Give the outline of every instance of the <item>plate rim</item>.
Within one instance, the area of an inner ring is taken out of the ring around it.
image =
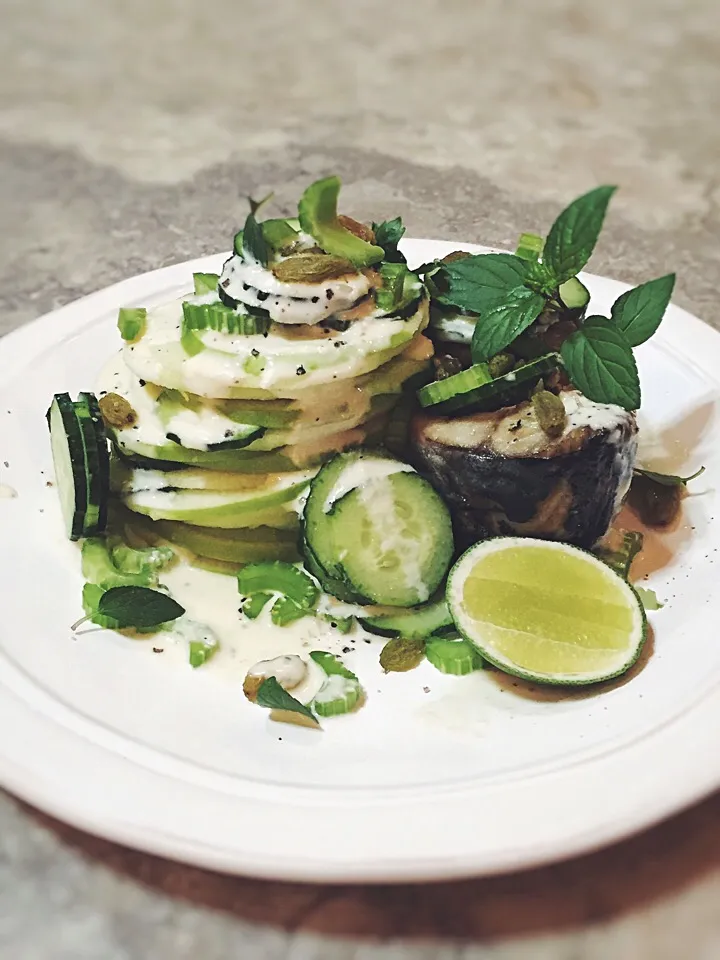
[[[474,806],[471,818],[465,803],[479,804],[485,822],[507,810],[507,792],[522,793],[532,783],[532,804],[537,810],[547,804],[546,791],[557,798],[561,778],[582,779],[589,798],[601,777],[616,777],[628,754],[644,753],[655,772],[643,786],[643,803],[636,795],[632,811],[623,810],[617,801],[594,831],[572,827],[563,837],[486,852],[476,849],[443,853],[443,844],[434,839],[426,856],[386,855],[389,848],[407,846],[423,821],[420,811],[428,800],[384,802],[390,808],[401,802],[407,809],[401,830],[377,829],[378,809],[369,797],[353,809],[354,832],[372,835],[386,854],[374,853],[370,859],[357,856],[361,848],[350,844],[346,855],[325,855],[316,860],[296,848],[281,862],[221,841],[205,842],[182,835],[171,816],[162,831],[145,816],[128,817],[106,790],[107,804],[95,788],[82,796],[39,774],[16,744],[0,744],[0,784],[15,795],[75,827],[152,854],[219,871],[302,882],[417,882],[492,874],[526,868],[585,853],[651,826],[710,793],[720,785],[720,756],[714,757],[711,731],[720,719],[720,676],[717,683],[687,711],[654,729],[639,740],[583,763],[584,772],[564,768],[508,784],[478,788],[460,785],[441,800],[443,820],[453,811],[457,828],[469,826],[480,811]],[[99,315],[141,296],[147,288],[157,298],[182,283],[182,278],[230,254],[213,254],[148,271],[101,289],[26,324],[0,338],[0,371],[61,341]],[[177,789],[177,781],[123,757],[62,727],[22,698],[0,676],[0,718],[12,728],[33,731],[37,744],[53,738],[75,766],[82,770],[82,754],[90,751],[111,782],[132,783],[139,799],[147,798],[148,778],[153,779],[158,798]],[[662,337],[694,365],[710,375],[709,353],[720,355],[720,333],[680,307],[672,306],[673,319]],[[341,831],[342,823],[323,806],[320,819],[300,803],[285,811],[312,831],[331,821]],[[431,245],[440,250],[463,249],[473,253],[499,250],[475,244],[410,237],[403,245],[408,253],[414,246]],[[257,799],[226,795],[221,805],[231,803],[226,815],[238,816],[240,804],[247,815],[270,826],[259,814]],[[659,746],[660,740],[678,742],[673,777],[667,777],[667,745]],[[632,285],[585,272],[587,281],[611,281],[620,293]],[[202,787],[203,802],[217,807],[218,794]],[[686,730],[693,730],[694,751],[681,749]],[[534,815],[525,817],[517,836],[537,825]],[[574,824],[571,808],[567,810],[562,823]],[[686,351],[688,340],[696,344],[690,356]],[[198,791],[197,785],[183,784],[183,790]],[[42,327],[53,336],[37,337]],[[656,782],[661,767],[664,780]],[[271,813],[287,804],[277,803]]]

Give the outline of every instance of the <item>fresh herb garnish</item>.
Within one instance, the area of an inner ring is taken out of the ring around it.
[[[545,300],[542,295],[531,290],[524,286],[518,286],[508,292],[503,300],[485,311],[474,328],[471,346],[471,357],[474,364],[481,363],[498,354],[537,319],[545,304]]]
[[[243,253],[263,265],[267,265],[270,259],[270,248],[264,236],[261,226],[257,221],[252,211],[246,219],[242,234],[242,245]]]
[[[274,192],[270,192],[263,198],[259,201],[250,196],[246,198],[250,207],[250,212],[253,217],[255,217],[261,208],[272,200],[274,196]]]
[[[373,222],[372,227],[375,237],[375,243],[385,251],[384,262],[405,263],[406,259],[398,248],[399,242],[405,233],[405,229],[401,217],[397,217],[391,220],[378,223]]]
[[[630,346],[635,347],[649,339],[656,332],[670,301],[676,277],[672,273],[642,284],[626,292],[617,299],[612,307],[611,316],[617,328],[621,330]]]
[[[98,614],[116,620],[122,628],[133,627],[154,627],[177,619],[185,613],[185,609],[171,597],[165,593],[145,587],[135,586],[122,586],[112,588],[104,592],[98,603]]]
[[[617,404],[627,410],[636,410],[640,405],[641,394],[638,372],[632,350],[622,333],[608,319],[598,316],[592,316],[561,345],[561,357],[572,382],[589,399],[599,403]]]
[[[546,239],[543,251],[543,264],[551,276],[556,286],[573,277],[586,265],[593,251],[602,227],[608,204],[617,187],[614,186],[600,186],[573,201],[555,220]]]
[[[508,296],[524,283],[528,270],[527,262],[509,253],[489,254],[471,255],[440,265],[439,271],[447,287],[443,292],[443,302],[456,306],[470,313],[481,313],[505,301]]]
[[[273,710],[298,714],[317,727],[320,727],[317,719],[309,708],[300,702],[284,689],[275,677],[267,677],[257,691],[256,703],[260,706]]]
[[[701,466],[696,472],[689,476],[684,477],[656,472],[636,467],[634,472],[651,480],[663,486],[685,486],[691,481],[697,478],[705,471],[705,467]]]
[[[132,628],[143,630],[159,627],[180,617],[185,613],[185,609],[166,593],[140,586],[118,586],[105,590],[99,585],[86,583],[83,592],[83,603],[87,614],[71,626],[71,630],[75,631],[83,623],[91,621],[102,627],[113,629],[125,629]]]

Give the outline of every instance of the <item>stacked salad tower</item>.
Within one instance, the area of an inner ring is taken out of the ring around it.
[[[237,575],[243,618],[267,615],[277,627],[318,612],[322,595],[345,606],[343,629],[362,629],[389,639],[379,658],[385,671],[409,670],[425,658],[445,673],[465,674],[489,662],[511,674],[550,684],[594,683],[624,673],[637,659],[645,637],[645,616],[639,594],[626,581],[642,537],[634,532],[604,539],[626,497],[645,522],[672,523],[687,479],[640,470],[636,464],[640,381],[632,349],[654,334],[670,301],[675,275],[649,281],[620,296],[608,317],[586,316],[590,295],[578,276],[594,249],[614,187],[600,187],[577,199],[559,215],[546,238],[524,233],[515,253],[453,254],[410,270],[398,244],[405,230],[400,219],[366,225],[338,213],[339,178],[330,176],[308,186],[299,203],[297,219],[261,219],[255,202],[220,274],[195,273],[193,290],[157,308],[124,307],[117,322],[125,346],[101,374],[98,394],[56,395],[48,415],[57,482],[68,537],[82,540],[85,616],[101,626],[153,630],[184,619],[184,609],[158,581],[178,551],[194,564]],[[254,666],[245,680],[247,697],[307,721],[353,709],[364,699],[358,678],[330,652],[314,650],[308,663],[294,653]],[[191,664],[202,664],[217,646],[207,628],[189,626]],[[305,687],[313,668],[323,683],[310,694]]]
[[[339,180],[335,176],[311,185],[300,200],[298,220],[269,219],[259,224],[256,208],[249,216],[220,275],[194,274],[194,291],[154,310],[122,309],[118,324],[126,345],[104,370],[99,386],[100,405],[119,459],[113,481],[120,499],[129,510],[157,521],[155,532],[207,562],[236,564],[265,559],[298,560],[298,503],[322,461],[345,448],[382,441],[387,418],[405,384],[427,368],[432,347],[421,333],[428,323],[428,298],[418,277],[397,260],[398,223],[369,226],[336,214]]]

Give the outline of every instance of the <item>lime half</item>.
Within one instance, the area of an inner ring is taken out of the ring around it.
[[[598,558],[569,544],[522,538],[499,538],[476,544],[461,557],[450,573],[447,590],[448,606],[459,630],[487,660],[509,674],[547,684],[589,684],[615,677],[626,671],[637,659],[645,638],[646,622],[643,608],[633,588]]]

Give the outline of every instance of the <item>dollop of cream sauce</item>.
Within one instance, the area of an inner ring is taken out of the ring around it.
[[[18,495],[17,490],[9,485],[5,484],[0,484],[0,499],[15,499]]]
[[[235,254],[225,263],[219,285],[233,299],[252,307],[258,307],[266,310],[275,322],[283,324],[300,324],[315,325],[331,316],[351,308],[370,291],[370,281],[364,274],[358,273],[317,283],[289,283],[278,280],[270,269],[257,262]]]

